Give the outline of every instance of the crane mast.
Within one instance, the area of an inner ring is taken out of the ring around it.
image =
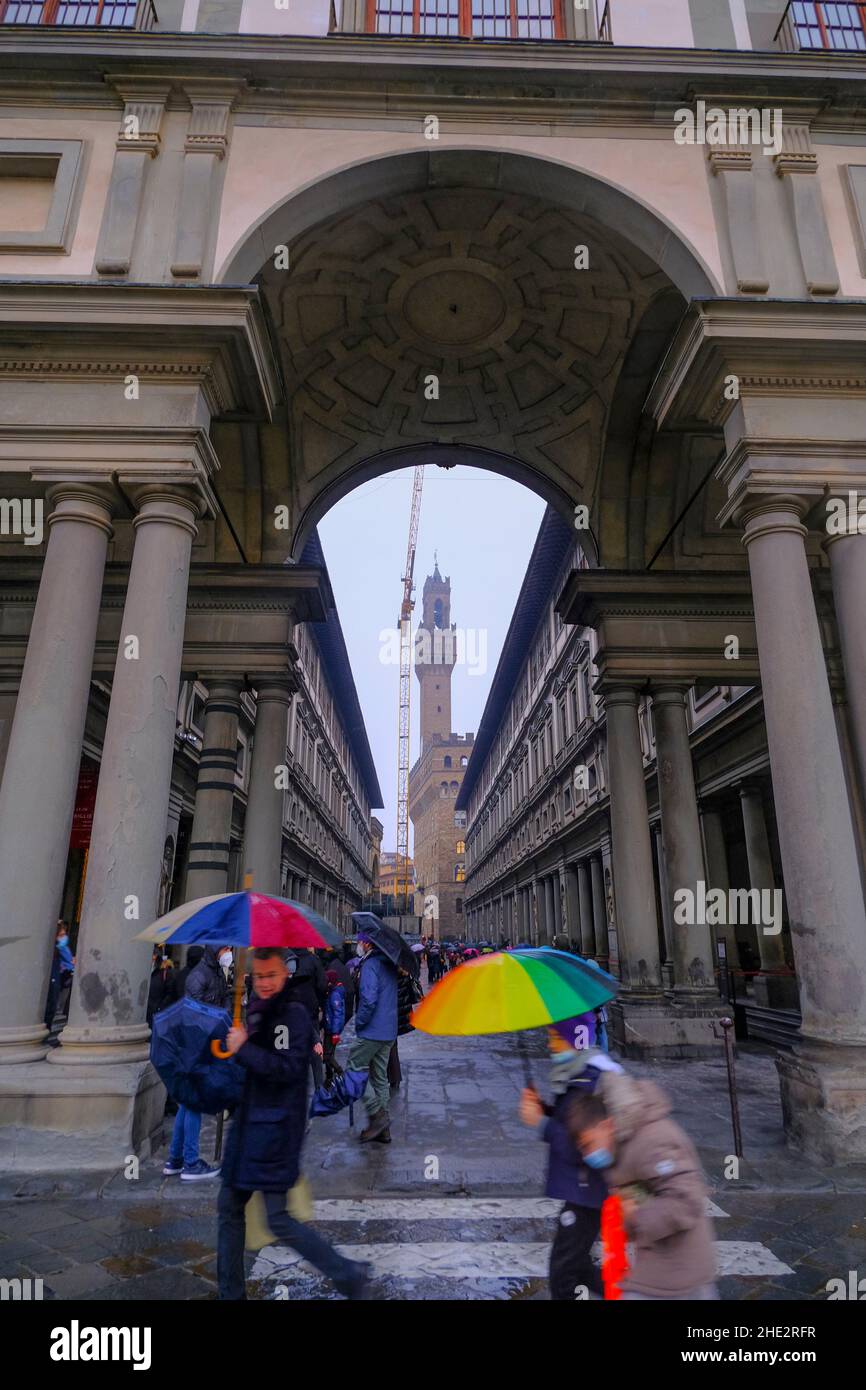
[[[403,592],[399,618],[400,644],[400,666],[398,734],[397,836],[395,885],[398,911],[408,912],[409,880],[409,779],[410,757],[410,702],[412,653],[411,620],[414,607],[413,590],[413,578],[424,471],[424,465],[418,465],[414,472],[406,564],[402,578]],[[400,908],[401,890],[403,907]]]

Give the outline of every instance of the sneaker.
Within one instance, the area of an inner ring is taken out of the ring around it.
[[[195,1181],[219,1177],[220,1172],[220,1165],[212,1166],[200,1159],[191,1165],[185,1165],[181,1173],[181,1181]]]
[[[182,1160],[175,1160],[170,1157],[166,1160],[163,1170],[163,1176],[173,1176],[181,1174],[184,1166]]]

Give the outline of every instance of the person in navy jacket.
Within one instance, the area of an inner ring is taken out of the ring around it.
[[[298,1222],[287,1212],[287,1192],[298,1181],[301,1150],[307,1118],[307,1075],[314,1038],[313,1023],[306,1009],[291,998],[288,986],[289,973],[284,953],[274,947],[253,950],[252,993],[245,1025],[230,1028],[225,1045],[246,1073],[242,1097],[227,1138],[218,1205],[218,1279],[220,1299],[244,1299],[245,1293],[243,1259],[245,1227],[244,1209],[253,1191],[260,1190],[264,1196],[268,1226],[281,1243],[289,1244],[333,1281],[339,1291],[349,1298],[363,1298],[370,1266],[344,1258],[309,1225]]]
[[[592,1247],[599,1234],[601,1207],[608,1193],[603,1175],[586,1165],[572,1139],[565,1118],[571,1096],[593,1093],[604,1070],[622,1071],[621,1067],[595,1045],[595,1019],[592,1012],[559,1022],[547,1030],[552,1069],[551,1087],[553,1100],[545,1105],[534,1088],[526,1087],[521,1095],[520,1118],[527,1126],[536,1127],[549,1148],[545,1195],[563,1201],[550,1257],[549,1278],[550,1296],[553,1301],[570,1301],[591,1296],[603,1297],[600,1275],[591,1258]]]

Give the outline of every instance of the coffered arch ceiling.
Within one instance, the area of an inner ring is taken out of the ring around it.
[[[259,279],[278,343],[289,411],[290,444],[299,520],[295,547],[330,505],[359,482],[432,445],[455,461],[462,446],[469,461],[505,472],[532,487],[569,516],[578,502],[596,510],[605,434],[622,366],[638,326],[660,295],[684,302],[655,262],[609,226],[536,196],[459,184],[404,192],[340,211],[291,241],[289,270],[266,266]],[[589,266],[575,268],[576,248],[586,246]]]

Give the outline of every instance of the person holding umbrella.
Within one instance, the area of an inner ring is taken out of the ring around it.
[[[579,1287],[601,1299],[603,1285],[590,1253],[600,1231],[601,1208],[609,1192],[603,1174],[585,1162],[570,1133],[567,1120],[571,1101],[578,1095],[593,1095],[604,1070],[622,1072],[620,1065],[594,1047],[595,1019],[591,1012],[548,1026],[548,1045],[551,1058],[551,1104],[544,1104],[535,1088],[527,1087],[522,1091],[519,1112],[522,1123],[539,1130],[540,1137],[548,1144],[548,1162],[545,1195],[563,1202],[550,1255],[549,1276],[550,1297],[555,1301],[573,1301]]]
[[[306,1076],[315,1033],[308,1010],[291,998],[285,953],[279,948],[265,947],[253,950],[252,975],[253,996],[248,1007],[246,1026],[235,1024],[227,1033],[226,1048],[246,1073],[241,1102],[228,1135],[218,1207],[218,1280],[220,1300],[245,1299],[244,1267],[245,1208],[254,1190],[263,1192],[269,1229],[279,1240],[294,1247],[302,1257],[333,1281],[340,1293],[351,1299],[363,1299],[369,1275],[369,1265],[344,1258],[316,1231],[292,1217],[287,1210],[288,1192],[298,1180],[307,1106]]]
[[[413,973],[417,967],[412,951],[396,931],[382,923],[372,913],[353,913],[353,921],[357,924],[358,953],[361,963],[357,973],[357,1002],[355,1018],[356,1040],[350,1052],[347,1065],[350,1070],[368,1069],[369,1077],[363,1099],[369,1123],[359,1136],[361,1142],[390,1142],[388,1059],[397,1036],[398,1016],[397,962]]]

